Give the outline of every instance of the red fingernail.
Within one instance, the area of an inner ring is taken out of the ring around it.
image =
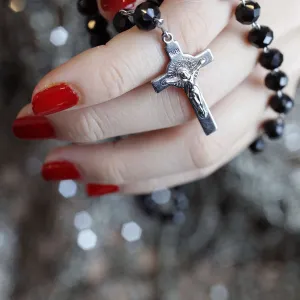
[[[136,2],[135,0],[101,0],[101,6],[104,11],[115,13],[122,9],[126,8],[127,6]]]
[[[32,109],[35,115],[44,115],[51,114],[62,111],[74,106],[78,103],[79,99],[78,95],[68,85],[63,83],[63,84],[56,85],[48,88],[38,93],[33,97],[32,102]]]
[[[42,116],[28,116],[26,117],[20,118],[15,120],[12,126],[12,129],[15,136],[21,139],[46,139],[55,138],[55,133],[54,129],[48,119]]]
[[[43,178],[47,181],[70,180],[78,180],[82,177],[81,176],[78,170],[72,163],[65,161],[56,161],[52,162],[49,162],[43,165],[42,170],[42,174]]]
[[[86,192],[88,196],[93,197],[98,196],[102,196],[108,194],[119,192],[119,187],[114,185],[109,185],[91,184],[87,184],[86,187]]]

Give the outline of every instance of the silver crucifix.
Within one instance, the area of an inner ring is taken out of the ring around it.
[[[156,92],[159,93],[169,86],[173,86],[184,89],[185,92],[189,99],[199,121],[206,135],[209,135],[217,130],[217,126],[210,111],[200,90],[196,83],[196,82],[200,69],[213,61],[213,56],[210,50],[208,49],[195,57],[187,54],[183,54],[183,53],[178,42],[174,40],[171,34],[167,32],[167,36],[163,36],[163,40],[166,45],[166,51],[171,61],[168,65],[167,69],[167,73],[152,81],[152,84]]]

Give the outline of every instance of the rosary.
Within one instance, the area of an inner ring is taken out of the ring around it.
[[[113,21],[115,29],[120,33],[136,26],[141,30],[148,31],[156,29],[161,30],[162,41],[165,45],[165,49],[170,61],[164,74],[152,81],[153,89],[158,93],[171,86],[183,89],[205,134],[209,135],[217,130],[217,125],[207,105],[199,87],[196,82],[199,73],[201,69],[213,61],[213,53],[208,49],[195,56],[184,54],[178,41],[176,41],[172,33],[165,28],[163,19],[159,7],[163,0],[149,0],[137,6],[135,9],[122,10],[117,13]],[[258,48],[263,50],[260,55],[258,60],[261,66],[270,70],[265,79],[265,83],[266,87],[274,92],[268,103],[273,110],[278,113],[278,118],[274,120],[269,120],[262,124],[262,133],[249,147],[251,151],[255,153],[263,151],[265,147],[264,134],[271,139],[278,139],[283,135],[285,124],[284,119],[286,114],[291,111],[294,105],[294,101],[286,94],[282,91],[288,83],[288,78],[286,74],[278,69],[283,62],[283,54],[277,49],[269,48],[274,38],[273,32],[269,27],[261,25],[257,23],[262,9],[256,1],[241,0],[241,2],[237,7],[235,13],[237,21],[243,24],[253,26],[248,35],[248,42]],[[93,15],[97,14],[97,4],[95,0],[78,0],[78,10],[85,15]],[[88,26],[89,32],[96,33],[95,28],[98,24],[94,22],[92,28]]]

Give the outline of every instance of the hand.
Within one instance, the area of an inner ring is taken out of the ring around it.
[[[165,54],[159,31],[141,32],[136,27],[115,37],[107,45],[89,50],[77,56],[45,76],[37,86],[33,94],[32,103],[21,110],[14,125],[15,134],[22,138],[54,138],[79,143],[55,149],[47,156],[43,172],[45,179],[80,179],[87,183],[99,184],[103,188],[96,189],[94,185],[88,185],[90,195],[119,189],[123,193],[145,193],[156,189],[174,186],[207,176],[234,157],[254,140],[263,121],[277,116],[266,107],[270,93],[263,83],[267,71],[256,64],[259,51],[244,40],[250,28],[239,24],[233,16],[233,10],[238,2],[215,0],[166,0],[160,8],[168,29],[180,43],[185,53],[196,54],[208,47],[214,52],[215,61],[200,71],[199,83],[218,125],[218,131],[209,137],[205,136],[183,91],[175,88],[170,88],[159,94],[155,93],[149,82],[164,72],[168,59]],[[300,21],[299,16],[300,0],[261,0],[262,14],[259,23],[272,27],[276,36],[272,47],[280,49],[286,56],[282,69],[290,76],[290,84],[285,92],[293,96],[300,73]],[[121,135],[131,135],[117,142],[92,143]]]

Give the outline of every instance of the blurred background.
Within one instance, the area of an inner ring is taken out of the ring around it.
[[[205,180],[171,190],[158,191],[152,194],[135,198],[116,195],[93,199],[86,198],[81,187],[72,181],[63,181],[58,184],[43,183],[39,174],[43,159],[49,150],[59,144],[57,141],[27,142],[16,140],[11,133],[11,125],[19,109],[30,101],[32,90],[39,79],[49,71],[89,47],[90,37],[85,28],[87,20],[77,13],[75,0],[2,0],[0,11],[0,206],[0,299],[29,300],[97,300],[174,300],[178,299],[197,300],[300,299],[300,134],[299,101],[289,118],[284,139],[269,144],[264,154],[254,156],[247,150],[228,165]],[[93,45],[104,42],[107,36],[104,32],[101,37],[92,37]]]

